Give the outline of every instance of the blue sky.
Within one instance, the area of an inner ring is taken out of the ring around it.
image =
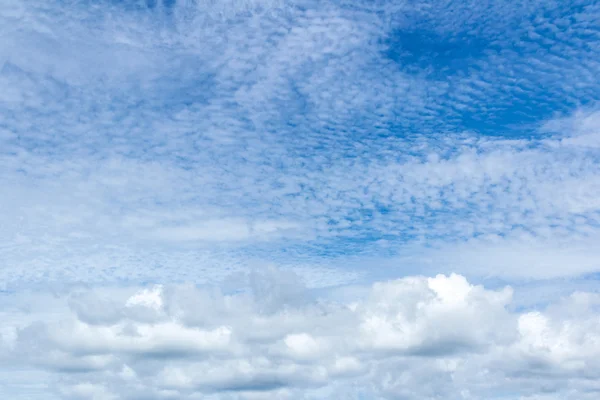
[[[12,398],[43,398],[16,377],[15,352],[34,343],[55,365],[32,356],[19,363],[19,371],[39,374],[40,390],[63,398],[130,399],[136,391],[149,398],[340,398],[436,398],[585,399],[594,397],[595,352],[600,353],[600,325],[594,320],[600,255],[600,6],[594,1],[329,1],[243,0],[67,1],[6,0],[0,8],[0,283],[6,328],[2,331],[0,392]],[[214,367],[194,358],[189,365],[175,356],[146,366],[131,354],[151,356],[165,333],[150,331],[154,317],[181,341],[196,334],[216,340],[214,359],[245,365],[238,376],[207,381],[196,372]],[[103,349],[71,348],[56,338],[73,332],[52,333],[60,315],[80,329],[112,329],[126,321],[149,335],[147,347],[131,348],[115,339]],[[196,303],[170,303],[169,289],[192,284],[190,299],[216,292],[225,309],[246,298],[249,309],[226,318],[196,310],[204,324],[184,322],[173,307],[188,311]],[[279,329],[266,350],[238,332],[267,316]],[[123,300],[108,307],[121,317],[84,316],[78,307],[96,309],[98,296]],[[455,331],[447,326],[484,323],[492,313],[508,341],[485,330]],[[326,303],[332,317],[321,326],[343,327],[324,339],[314,308]],[[361,331],[368,338],[338,349],[331,338]],[[240,348],[220,360],[220,337],[237,342]],[[146,319],[127,313],[131,304],[149,309]],[[438,392],[426,392],[421,382],[439,379]],[[439,304],[452,308],[450,320],[439,319]],[[315,357],[325,348],[336,349],[332,358]],[[484,378],[475,373],[486,368],[500,372]],[[413,341],[431,331],[432,343]],[[567,312],[569,301],[580,306],[580,313]],[[387,298],[381,299],[377,288],[390,286]],[[456,304],[441,285],[464,300]],[[434,310],[418,317],[421,303]],[[395,312],[398,302],[415,305]],[[350,375],[357,386],[345,390]],[[240,389],[223,382],[244,382]],[[284,320],[290,311],[298,322]],[[196,332],[214,326],[222,330]]]

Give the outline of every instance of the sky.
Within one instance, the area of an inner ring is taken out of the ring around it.
[[[415,0],[3,0],[0,6],[0,397],[18,400],[342,399],[585,400],[600,397],[600,3],[592,0]]]

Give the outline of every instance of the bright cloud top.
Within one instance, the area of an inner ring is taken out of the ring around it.
[[[533,394],[553,388],[558,398],[594,398],[600,371],[600,327],[596,312],[600,299],[596,294],[576,293],[540,311],[518,312],[511,310],[512,289],[491,290],[471,284],[461,275],[406,278],[375,283],[351,303],[312,297],[298,285],[295,296],[264,296],[259,287],[290,279],[284,274],[275,271],[247,277],[252,285],[236,295],[186,286],[158,286],[142,289],[99,289],[78,291],[60,298],[64,311],[27,326],[26,322],[4,330],[5,357],[21,368],[62,376],[60,383],[50,388],[58,398],[128,399],[243,398],[316,398],[327,394],[347,398],[417,399],[428,398],[510,398],[509,393]],[[14,382],[8,389],[21,390]]]

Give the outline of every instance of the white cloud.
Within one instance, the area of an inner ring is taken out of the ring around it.
[[[145,289],[129,298],[126,303],[126,307],[131,307],[140,306],[150,308],[156,311],[160,310],[163,306],[162,295],[162,286],[158,285],[151,289]]]
[[[599,376],[600,326],[594,314],[600,300],[597,294],[576,293],[550,307],[533,311],[510,312],[512,292],[509,288],[496,291],[471,284],[461,275],[439,276],[431,278],[418,276],[376,283],[369,288],[366,296],[342,303],[318,299],[295,303],[265,310],[261,293],[224,294],[191,287],[141,288],[128,296],[118,295],[124,289],[115,289],[120,318],[113,320],[102,319],[103,309],[87,309],[98,314],[98,318],[80,317],[81,304],[45,321],[41,318],[28,327],[19,329],[6,356],[24,366],[52,371],[63,382],[52,388],[73,396],[101,396],[127,399],[143,393],[152,393],[157,398],[168,392],[177,399],[214,394],[243,398],[248,394],[273,393],[278,390],[316,394],[333,385],[350,379],[362,390],[382,398],[437,396],[465,398],[484,398],[502,389],[525,395],[559,379],[562,383],[553,389],[558,395],[582,378],[593,379]],[[156,312],[154,319],[127,311],[134,305]],[[439,386],[421,385],[424,378],[439,381]],[[96,296],[77,294],[79,303]],[[36,310],[48,314],[54,312],[52,308]]]
[[[43,282],[116,282],[122,280],[221,280],[220,265],[248,268],[248,259],[294,265],[313,277],[322,272],[305,266],[342,264],[323,253],[375,255],[383,249],[398,256],[423,243],[444,249],[456,246],[465,254],[485,254],[481,239],[497,238],[489,250],[499,256],[515,242],[523,242],[524,261],[498,257],[498,264],[514,266],[488,268],[484,273],[539,278],[567,276],[596,271],[594,245],[598,232],[600,187],[597,148],[597,114],[591,111],[550,122],[539,132],[528,134],[527,127],[498,127],[496,138],[456,122],[457,114],[487,121],[525,94],[544,109],[537,87],[549,87],[553,96],[589,98],[587,90],[570,90],[595,71],[593,46],[576,34],[561,33],[561,8],[532,20],[523,17],[545,10],[546,4],[515,9],[505,4],[444,4],[428,7],[387,2],[349,7],[345,2],[325,5],[273,1],[223,2],[182,2],[150,8],[101,2],[96,8],[51,2],[10,3],[0,15],[6,38],[0,46],[0,104],[6,116],[1,125],[0,185],[7,189],[0,198],[4,286],[15,288]],[[424,41],[424,57],[433,56],[437,38],[442,44],[452,32],[460,36],[478,33],[472,71],[436,76],[436,63],[414,71],[414,60],[393,58],[393,43],[406,47],[409,39]],[[473,260],[451,253],[452,266],[437,256],[438,272],[458,271],[468,275],[477,270]],[[593,6],[577,12],[572,31],[583,32],[599,11]],[[579,63],[546,57],[546,40]],[[513,78],[525,59],[533,62],[538,70]],[[530,37],[521,56],[512,50],[515,37]],[[550,267],[526,261],[555,250],[561,254],[547,257]],[[487,47],[496,35],[496,45],[510,47],[499,55]],[[419,20],[425,30],[404,38]],[[461,26],[448,19],[450,14],[465,21]],[[583,253],[573,264],[560,261]],[[549,117],[540,114],[536,124]]]
[[[290,232],[296,231],[299,225],[284,221],[258,221],[253,223],[249,221],[223,218],[225,219],[207,220],[202,222],[195,226],[188,226],[166,227],[159,228],[150,234],[154,238],[164,241],[183,241],[206,242],[226,242],[255,241],[266,240],[270,238],[277,239],[279,235],[286,234],[291,237]]]
[[[236,398],[460,398],[587,399],[598,393],[598,342],[595,294],[574,294],[562,303],[556,299],[578,289],[594,291],[600,256],[600,114],[597,110],[600,6],[592,4],[533,0],[515,7],[513,3],[439,0],[415,2],[346,0],[331,2],[269,0],[183,1],[7,1],[0,8],[0,286],[2,317],[0,358],[8,370],[0,378],[0,397],[125,399]],[[296,274],[282,274],[264,266],[276,264]],[[219,286],[221,290],[201,289],[180,282]],[[509,282],[515,291],[492,289]]]

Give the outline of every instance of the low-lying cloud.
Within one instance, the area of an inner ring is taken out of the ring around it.
[[[220,398],[299,398],[316,398],[335,387],[336,396],[355,398],[362,392],[373,398],[393,399],[454,398],[482,398],[507,390],[520,393],[550,391],[561,399],[575,382],[580,398],[592,398],[594,379],[600,378],[600,322],[595,313],[600,305],[600,295],[580,292],[542,309],[514,311],[511,287],[495,290],[471,284],[461,275],[416,276],[378,282],[344,301],[334,301],[330,295],[316,295],[279,270],[245,276],[248,284],[228,294],[217,288],[200,288],[190,285],[158,285],[143,288],[79,289],[58,297],[62,307],[37,310],[38,319],[4,330],[4,366],[50,371],[57,378],[51,389],[63,398],[124,399],[179,399],[206,398],[218,394]],[[277,295],[277,286],[287,288]]]

